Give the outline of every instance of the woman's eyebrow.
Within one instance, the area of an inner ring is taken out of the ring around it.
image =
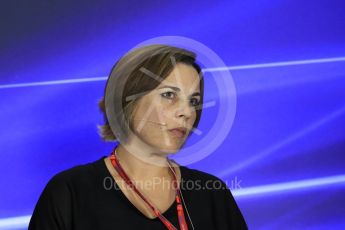
[[[165,85],[160,87],[157,89],[166,88],[170,88],[178,92],[182,91],[180,89],[180,88],[173,86]],[[200,96],[200,92],[195,92],[190,96]]]
[[[157,89],[166,88],[170,88],[174,90],[179,92],[180,90],[180,88],[173,86],[171,86],[165,85],[160,87]]]

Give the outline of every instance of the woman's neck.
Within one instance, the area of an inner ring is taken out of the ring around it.
[[[136,180],[144,180],[158,178],[170,178],[171,176],[170,168],[168,166],[168,160],[166,155],[162,155],[153,153],[148,150],[144,151],[144,150],[137,153],[133,153],[130,148],[125,147],[120,144],[116,148],[116,152],[121,165],[127,174],[132,178]]]

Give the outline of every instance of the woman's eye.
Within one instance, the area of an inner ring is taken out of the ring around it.
[[[201,103],[200,102],[199,100],[194,98],[194,99],[191,100],[192,107],[193,106],[197,106]]]
[[[160,95],[163,95],[161,96],[171,99],[174,98],[172,97],[176,95],[172,92],[166,92]]]
[[[168,99],[174,99],[175,95],[176,96],[174,92],[167,92],[163,93],[160,95]],[[192,106],[197,106],[201,103],[200,102],[198,99],[194,98],[192,100],[191,98],[191,102],[190,100]]]

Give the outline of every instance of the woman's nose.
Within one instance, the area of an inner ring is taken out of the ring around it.
[[[193,109],[190,105],[189,100],[181,100],[179,104],[179,106],[176,112],[177,113],[176,116],[179,117],[183,116],[187,119],[188,119],[192,116],[193,110]]]

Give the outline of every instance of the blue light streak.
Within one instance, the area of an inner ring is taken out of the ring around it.
[[[263,68],[270,68],[288,66],[302,65],[322,63],[337,62],[341,62],[345,61],[345,57],[335,57],[331,58],[316,59],[300,60],[268,63],[254,64],[234,66],[230,66],[211,68],[206,68],[201,71],[205,72],[225,71],[238,70],[250,69]],[[22,83],[6,84],[0,85],[0,89],[11,88],[30,87],[35,86],[56,85],[61,84],[80,83],[87,82],[102,81],[106,81],[108,77],[106,75],[101,77],[83,78],[72,79],[60,80],[46,81],[34,82]]]

